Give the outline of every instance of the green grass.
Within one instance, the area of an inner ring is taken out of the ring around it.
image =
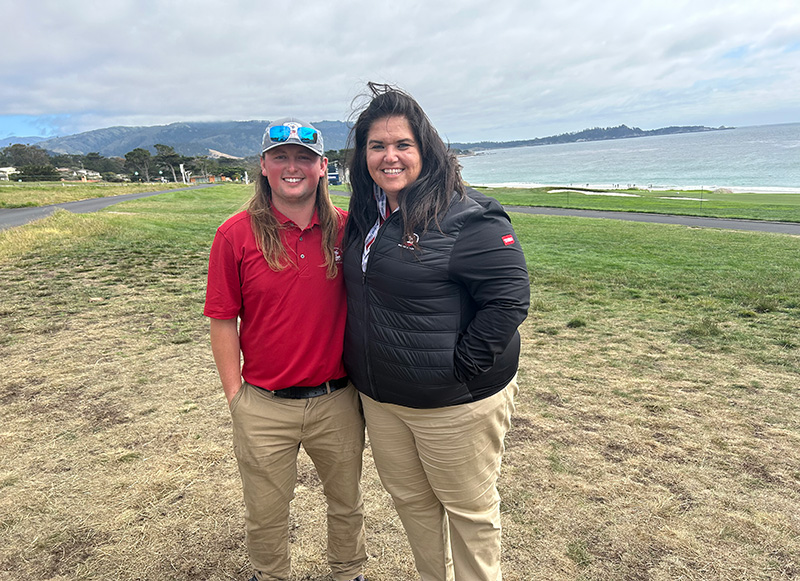
[[[555,187],[525,188],[494,188],[480,187],[476,188],[497,199],[505,205],[555,207],[602,210],[653,213],[796,222],[800,222],[800,194],[767,194],[696,191],[672,191],[618,190],[611,192],[599,192],[587,189]],[[607,193],[623,193],[631,196],[612,196]]]
[[[54,182],[0,182],[0,208],[34,207],[80,200],[134,193],[158,191],[186,187],[184,184],[168,183],[140,183],[134,184],[130,183],[116,184],[108,183]]]
[[[800,194],[771,194],[733,193],[702,191],[675,191],[619,190],[610,193],[626,193],[633,197],[598,195],[607,193],[572,187],[568,193],[562,187],[520,188],[489,188],[479,187],[478,189],[496,198],[505,205],[558,207],[569,208],[656,213],[748,219],[800,222]],[[52,184],[11,184],[0,185],[0,207],[37,206],[89,198],[182,187],[181,184],[82,184],[78,183]],[[346,194],[348,190],[346,185],[330,186],[331,195]]]
[[[179,344],[197,340],[197,313],[203,298],[207,256],[216,228],[228,217],[241,210],[251,194],[251,187],[243,185],[223,185],[213,188],[177,191],[149,198],[117,204],[100,213],[79,215],[60,210],[52,217],[23,228],[0,232],[0,263],[8,259],[7,267],[13,272],[0,288],[7,295],[0,303],[0,313],[13,310],[14,318],[31,326],[40,326],[42,334],[65,326],[73,315],[88,305],[117,301],[128,293],[158,294],[161,300],[147,301],[140,307],[142,317],[153,317],[153,331],[171,343]],[[13,340],[13,333],[4,333],[0,326],[0,343]],[[334,202],[345,207],[348,199],[334,196]],[[26,297],[40,300],[27,302]]]
[[[747,360],[763,361],[770,352],[774,357],[785,351],[784,364],[799,372],[796,350],[787,348],[800,318],[800,241],[797,237],[746,233],[712,229],[705,230],[666,225],[655,228],[619,221],[514,215],[514,224],[525,248],[532,281],[532,305],[550,321],[554,312],[562,312],[566,328],[579,328],[595,325],[603,319],[647,320],[649,327],[703,348],[733,350]]]

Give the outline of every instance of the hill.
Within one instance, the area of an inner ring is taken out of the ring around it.
[[[111,127],[68,136],[42,140],[38,138],[8,138],[2,141],[12,143],[34,143],[50,152],[85,155],[91,152],[97,152],[106,157],[122,156],[136,148],[143,148],[155,153],[154,144],[171,145],[178,153],[188,156],[205,156],[213,152],[239,157],[254,156],[259,150],[264,129],[268,121],[255,120],[236,122],[193,122],[177,123],[161,126],[131,127]],[[640,137],[670,134],[722,130],[726,127],[714,128],[703,126],[674,126],[651,130],[620,125],[612,128],[595,128],[547,137],[504,142],[467,142],[450,144],[452,148],[462,150],[478,150]],[[312,123],[324,133],[326,150],[339,150],[346,147],[350,124],[339,121],[321,121]]]
[[[9,137],[0,139],[0,148],[4,148],[11,145],[16,144],[32,145],[36,145],[47,139],[43,137],[36,137],[32,136],[20,137],[13,136]]]
[[[198,122],[176,123],[163,126],[131,127],[114,127],[95,130],[69,136],[48,139],[41,141],[36,145],[54,153],[86,155],[91,152],[97,152],[106,157],[122,156],[136,148],[143,148],[155,153],[154,144],[171,145],[178,153],[188,156],[206,156],[212,150],[236,157],[246,157],[258,154],[264,130],[269,121],[244,121],[240,122]],[[326,150],[344,148],[350,125],[337,121],[311,122],[324,134]]]
[[[490,142],[454,143],[450,144],[451,148],[457,149],[470,150],[492,149],[554,144],[630,138],[685,133],[713,131],[731,129],[727,127],[714,128],[703,126],[673,126],[651,130],[643,130],[637,127],[629,127],[625,124],[609,128],[597,128],[585,129],[578,132],[566,133],[548,137],[506,142]]]

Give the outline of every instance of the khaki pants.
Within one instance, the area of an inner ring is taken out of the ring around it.
[[[351,580],[361,573],[366,559],[362,496],[360,490],[364,441],[364,426],[357,393],[352,385],[318,397],[306,399],[285,399],[276,397],[269,392],[245,383],[231,402],[234,448],[243,484],[247,549],[259,581],[283,581],[290,577],[289,520],[289,504],[293,497],[297,474],[297,454],[301,444],[312,460],[320,477],[327,502],[328,561],[335,581]]]
[[[515,377],[507,387],[491,397],[472,403],[432,409],[416,409],[377,402],[362,394],[361,398],[374,460],[383,485],[392,497],[407,534],[422,581],[496,581],[502,580],[500,565],[501,547],[500,498],[496,486],[504,450],[504,437],[509,428],[518,386]]]

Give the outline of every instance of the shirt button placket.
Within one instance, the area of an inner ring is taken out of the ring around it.
[[[307,262],[305,254],[305,235],[301,234],[298,239],[297,250],[297,255],[299,259],[298,267],[301,274],[307,272]]]

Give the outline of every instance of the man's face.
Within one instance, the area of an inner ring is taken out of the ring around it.
[[[261,163],[262,174],[268,179],[272,193],[273,199],[279,206],[283,204],[295,206],[304,204],[310,200],[315,200],[316,192],[320,178],[327,177],[327,159],[319,156],[304,146],[293,144],[286,144],[269,150],[262,156]]]

